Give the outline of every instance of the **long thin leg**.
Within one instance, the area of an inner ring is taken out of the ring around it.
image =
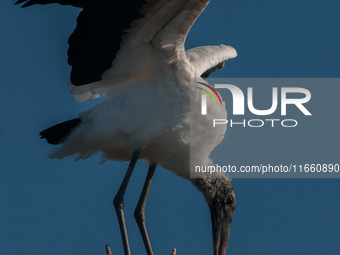
[[[150,164],[150,166],[148,172],[139,201],[135,210],[134,215],[135,218],[139,228],[146,250],[148,255],[153,255],[153,253],[150,241],[148,235],[145,223],[145,206],[147,197],[151,184],[156,167],[156,164]]]
[[[131,176],[136,163],[140,154],[140,150],[134,152],[128,168],[126,174],[120,187],[113,201],[114,206],[116,211],[120,227],[121,234],[124,248],[125,255],[131,255],[128,239],[126,226],[125,222],[124,211],[124,195]]]

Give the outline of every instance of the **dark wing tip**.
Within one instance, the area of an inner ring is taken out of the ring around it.
[[[23,0],[19,0],[15,2],[15,5],[20,4],[26,2],[25,4],[20,7],[22,8],[27,7],[33,5],[37,3],[34,1]]]
[[[21,6],[21,8],[28,7],[32,5],[39,4],[44,5],[49,4],[58,3],[62,5],[70,5],[77,6],[75,7],[81,6],[85,3],[89,2],[89,0],[18,0],[14,3],[16,4],[20,4],[26,2],[25,4]]]
[[[222,62],[217,65],[209,69],[202,74],[201,77],[204,79],[208,78],[210,74],[214,72],[218,69],[222,69],[224,67],[224,63],[226,62]]]
[[[46,139],[48,143],[55,145],[59,144],[63,142],[65,137],[70,134],[71,131],[81,122],[81,118],[77,118],[71,120],[60,123],[40,132],[40,139],[46,138],[44,139]]]
[[[16,0],[15,4],[24,4],[20,7],[26,7],[38,4],[43,5],[57,3],[61,5],[70,5],[83,8],[77,19],[77,26],[69,38],[68,62],[72,67],[70,80],[73,85],[78,86],[84,85],[95,82],[100,81],[104,72],[112,67],[112,63],[121,45],[122,37],[131,26],[131,21],[140,19],[144,16],[140,11],[144,5],[149,3],[149,0],[56,0]]]

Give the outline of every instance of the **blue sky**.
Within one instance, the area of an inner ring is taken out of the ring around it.
[[[0,23],[1,37],[0,44],[1,104],[2,114],[0,125],[0,190],[1,194],[0,233],[0,254],[105,254],[105,244],[109,244],[116,254],[123,254],[118,225],[112,202],[127,168],[127,163],[109,162],[99,166],[99,155],[83,161],[74,162],[71,158],[60,160],[51,160],[45,155],[54,147],[39,139],[38,132],[59,122],[73,118],[96,103],[78,104],[67,90],[67,84],[70,68],[66,63],[67,39],[75,27],[75,20],[79,11],[75,8],[56,5],[31,7],[22,10],[10,0],[0,2]],[[223,44],[232,45],[238,52],[239,57],[227,63],[224,69],[214,73],[214,77],[226,77],[319,78],[340,77],[340,55],[339,44],[340,4],[336,0],[310,1],[305,0],[287,1],[237,1],[213,0],[192,28],[186,43],[187,48],[204,45]],[[339,179],[233,179],[237,200],[227,254],[339,254],[340,250],[340,207],[338,202],[340,191]],[[209,210],[201,194],[188,182],[159,167],[155,174],[147,203],[146,214],[149,233],[155,254],[170,254],[172,247],[176,247],[179,254],[212,254],[212,242]],[[132,254],[144,254],[144,249],[133,215],[148,167],[139,161],[130,183],[126,195],[126,217]],[[306,144],[305,151],[294,151],[297,158],[312,152],[319,144]],[[250,147],[260,140],[265,143],[269,138],[248,137],[245,145]],[[335,146],[325,143],[320,153],[334,155]],[[318,133],[314,134],[332,140],[339,139],[321,128]],[[250,156],[238,146],[240,156],[246,164]],[[338,125],[338,116],[329,115],[329,125]]]

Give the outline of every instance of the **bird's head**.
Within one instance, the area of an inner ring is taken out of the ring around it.
[[[233,213],[236,207],[236,202],[234,190],[229,178],[224,177],[213,178],[201,178],[193,179],[193,184],[202,192],[209,207],[210,208],[212,224],[213,236],[213,243],[214,255],[225,255],[227,248]]]

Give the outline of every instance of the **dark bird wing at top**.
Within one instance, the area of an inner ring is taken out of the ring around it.
[[[18,0],[16,4],[27,2],[21,7],[27,7],[36,4],[46,4],[57,3],[63,5],[70,5],[83,8],[77,19],[77,26],[72,34],[69,38],[68,62],[72,67],[70,80],[73,85],[78,86],[100,81],[103,73],[110,68],[122,41],[122,36],[125,30],[130,28],[131,21],[144,17],[139,10],[146,4],[146,0],[135,0],[131,1],[121,0],[98,0],[94,1],[88,0],[56,0],[52,1],[48,0]]]
[[[154,68],[159,52],[153,55],[158,50],[168,57],[169,63],[180,56],[182,63],[186,62],[185,56],[195,70],[198,76],[205,78],[216,69],[223,67],[223,63],[229,59],[236,57],[236,51],[231,47],[222,45],[198,47],[185,52],[184,41],[192,25],[209,1],[205,0],[196,1],[182,0],[175,1],[159,0],[58,0],[51,1],[44,0],[18,0],[16,4],[25,2],[23,7],[39,4],[45,4],[58,3],[62,5],[70,5],[83,8],[77,19],[77,26],[69,38],[68,62],[72,67],[70,79],[69,90],[80,103],[106,94],[109,88],[126,83],[134,79],[141,79],[154,73]],[[172,50],[172,46],[177,49]]]

